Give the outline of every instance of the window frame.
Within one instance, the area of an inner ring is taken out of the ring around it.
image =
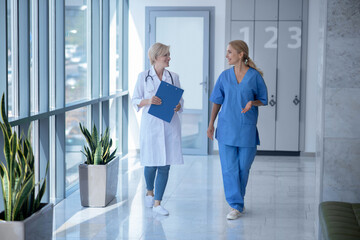
[[[34,0],[31,7],[29,1],[13,1],[19,4],[13,12],[17,12],[14,36],[15,51],[14,55],[19,64],[18,68],[13,70],[13,76],[18,73],[19,80],[14,99],[18,101],[18,114],[9,119],[11,125],[26,133],[29,126],[35,121],[32,131],[35,139],[34,143],[37,155],[37,180],[47,176],[49,183],[43,201],[57,203],[70,194],[65,187],[65,157],[66,153],[65,142],[65,116],[67,112],[84,107],[90,108],[91,123],[97,125],[98,129],[104,130],[109,124],[109,101],[114,100],[122,103],[121,109],[122,135],[117,137],[122,139],[122,157],[127,154],[127,132],[128,100],[129,94],[127,86],[127,67],[125,59],[127,59],[127,45],[128,0],[117,0],[123,5],[122,12],[123,23],[121,35],[123,53],[121,63],[122,75],[120,79],[124,88],[109,95],[109,21],[107,13],[109,9],[109,2],[104,0],[89,0],[92,6],[88,9],[91,13],[91,35],[90,39],[91,49],[91,65],[97,68],[91,68],[91,83],[88,89],[91,94],[91,98],[65,104],[65,0]],[[7,77],[7,0],[0,0],[0,19],[0,33],[5,32],[6,34],[0,34],[0,92],[5,92],[7,109],[8,86]],[[33,68],[37,70],[33,75],[36,83],[34,94],[36,107],[34,112],[30,112],[30,42],[28,37],[30,30],[29,20],[30,8],[35,9],[33,18],[35,29],[32,47],[37,53],[37,57],[34,57]],[[49,173],[45,176],[46,164],[49,159]],[[0,210],[4,208],[0,202]],[[0,146],[3,144],[0,136]]]

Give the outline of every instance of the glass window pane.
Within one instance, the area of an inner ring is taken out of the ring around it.
[[[38,146],[39,136],[38,132],[39,120],[38,122],[37,120],[30,123],[29,129],[30,131],[26,133],[29,134],[27,133],[31,134],[27,136],[30,140],[33,152],[34,157],[35,173],[36,179],[37,179],[38,179],[38,175],[39,167],[38,163],[39,153],[38,149],[39,145]],[[25,129],[24,129],[24,131],[29,131]],[[35,181],[37,182],[39,180],[37,180]]]
[[[79,127],[79,122],[87,126],[87,107],[83,107],[66,113],[66,126],[65,130],[66,136],[66,154],[65,158],[66,172],[66,190],[68,190],[74,186],[78,183],[78,165],[84,162],[85,158],[83,154],[80,151],[86,143],[82,134]]]
[[[110,99],[109,101],[110,109],[109,113],[110,121],[110,134],[113,141],[114,147],[114,149],[117,148],[117,155],[122,155],[122,104],[122,98],[117,98],[115,99]]]
[[[36,49],[35,48],[35,43],[36,45],[35,38],[35,29],[36,25],[35,18],[35,9],[34,0],[30,0],[29,3],[30,12],[29,10],[30,35],[29,40],[30,38],[30,109],[31,113],[35,113],[38,110],[36,98],[37,92],[37,85],[36,83],[37,79],[35,76],[35,65],[34,67]]]
[[[12,8],[13,10],[13,2],[15,1],[7,0],[7,38],[8,66],[8,116],[12,118],[15,114],[14,109],[15,104],[14,103],[14,96],[15,96],[14,92],[16,88],[14,86],[14,76],[13,71],[14,67],[13,62],[15,59],[15,57],[13,57],[13,46],[14,48],[13,41],[13,16],[12,18],[13,13]]]
[[[122,1],[116,0],[110,0],[110,34],[109,38],[110,44],[109,58],[110,76],[110,81],[109,85],[110,89],[110,93],[113,93],[118,90],[122,90],[122,84],[121,80],[122,72],[122,17]]]
[[[33,45],[33,35],[34,31],[32,24],[33,26],[33,18],[32,20],[33,12],[33,7],[32,9],[33,0],[30,0],[29,3],[29,9],[30,7],[29,16],[29,22],[30,30],[29,28],[30,36],[29,38],[30,42],[30,82],[30,106],[31,110],[29,111],[33,112],[33,94],[34,90],[33,81],[34,81],[33,74],[33,56],[34,52]]]
[[[180,75],[181,88],[186,89],[183,96],[185,104],[191,103],[191,109],[203,110],[203,105],[202,96],[203,88],[200,82],[203,82],[203,60],[204,30],[203,32],[204,25],[204,21],[202,17],[156,17],[156,41],[163,43],[170,46],[170,52],[171,58],[170,65],[168,69],[177,73]],[[188,53],[192,53],[190,58]]]
[[[182,147],[185,148],[191,148],[196,149],[201,148],[202,144],[204,144],[202,141],[201,129],[202,119],[202,114],[200,113],[201,114],[194,112],[190,112],[186,113],[186,112],[182,114]]]
[[[88,62],[88,31],[87,0],[74,1],[66,0],[65,3],[65,69],[66,79],[65,83],[66,87],[66,103],[68,103],[88,98],[88,91],[87,87],[88,81],[88,70],[87,66]]]

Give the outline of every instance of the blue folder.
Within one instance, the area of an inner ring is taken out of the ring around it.
[[[148,113],[152,115],[170,123],[172,118],[174,114],[174,110],[180,101],[181,98],[184,91],[184,90],[173,85],[172,84],[161,81],[160,85],[155,95],[160,98],[162,102],[161,105],[156,105],[152,104],[149,109]]]

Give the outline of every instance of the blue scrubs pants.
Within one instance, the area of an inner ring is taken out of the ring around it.
[[[147,167],[147,165],[144,169],[144,174],[146,183],[146,187],[148,191],[152,191],[154,188],[154,181],[155,183],[155,193],[154,200],[158,200],[161,201],[167,184],[170,166],[171,165],[165,165],[167,166],[155,167]],[[156,179],[155,181],[155,177],[156,175]]]
[[[225,196],[228,203],[232,208],[236,209],[241,212],[243,211],[244,207],[244,200],[247,182],[248,182],[249,172],[250,169],[256,154],[256,147],[239,147],[226,145],[219,143],[219,151],[222,171]]]

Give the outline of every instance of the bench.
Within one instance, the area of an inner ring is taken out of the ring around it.
[[[322,228],[323,238],[326,240],[360,240],[360,203],[355,204],[343,202],[324,202],[320,203],[319,210],[319,215],[321,230]]]

